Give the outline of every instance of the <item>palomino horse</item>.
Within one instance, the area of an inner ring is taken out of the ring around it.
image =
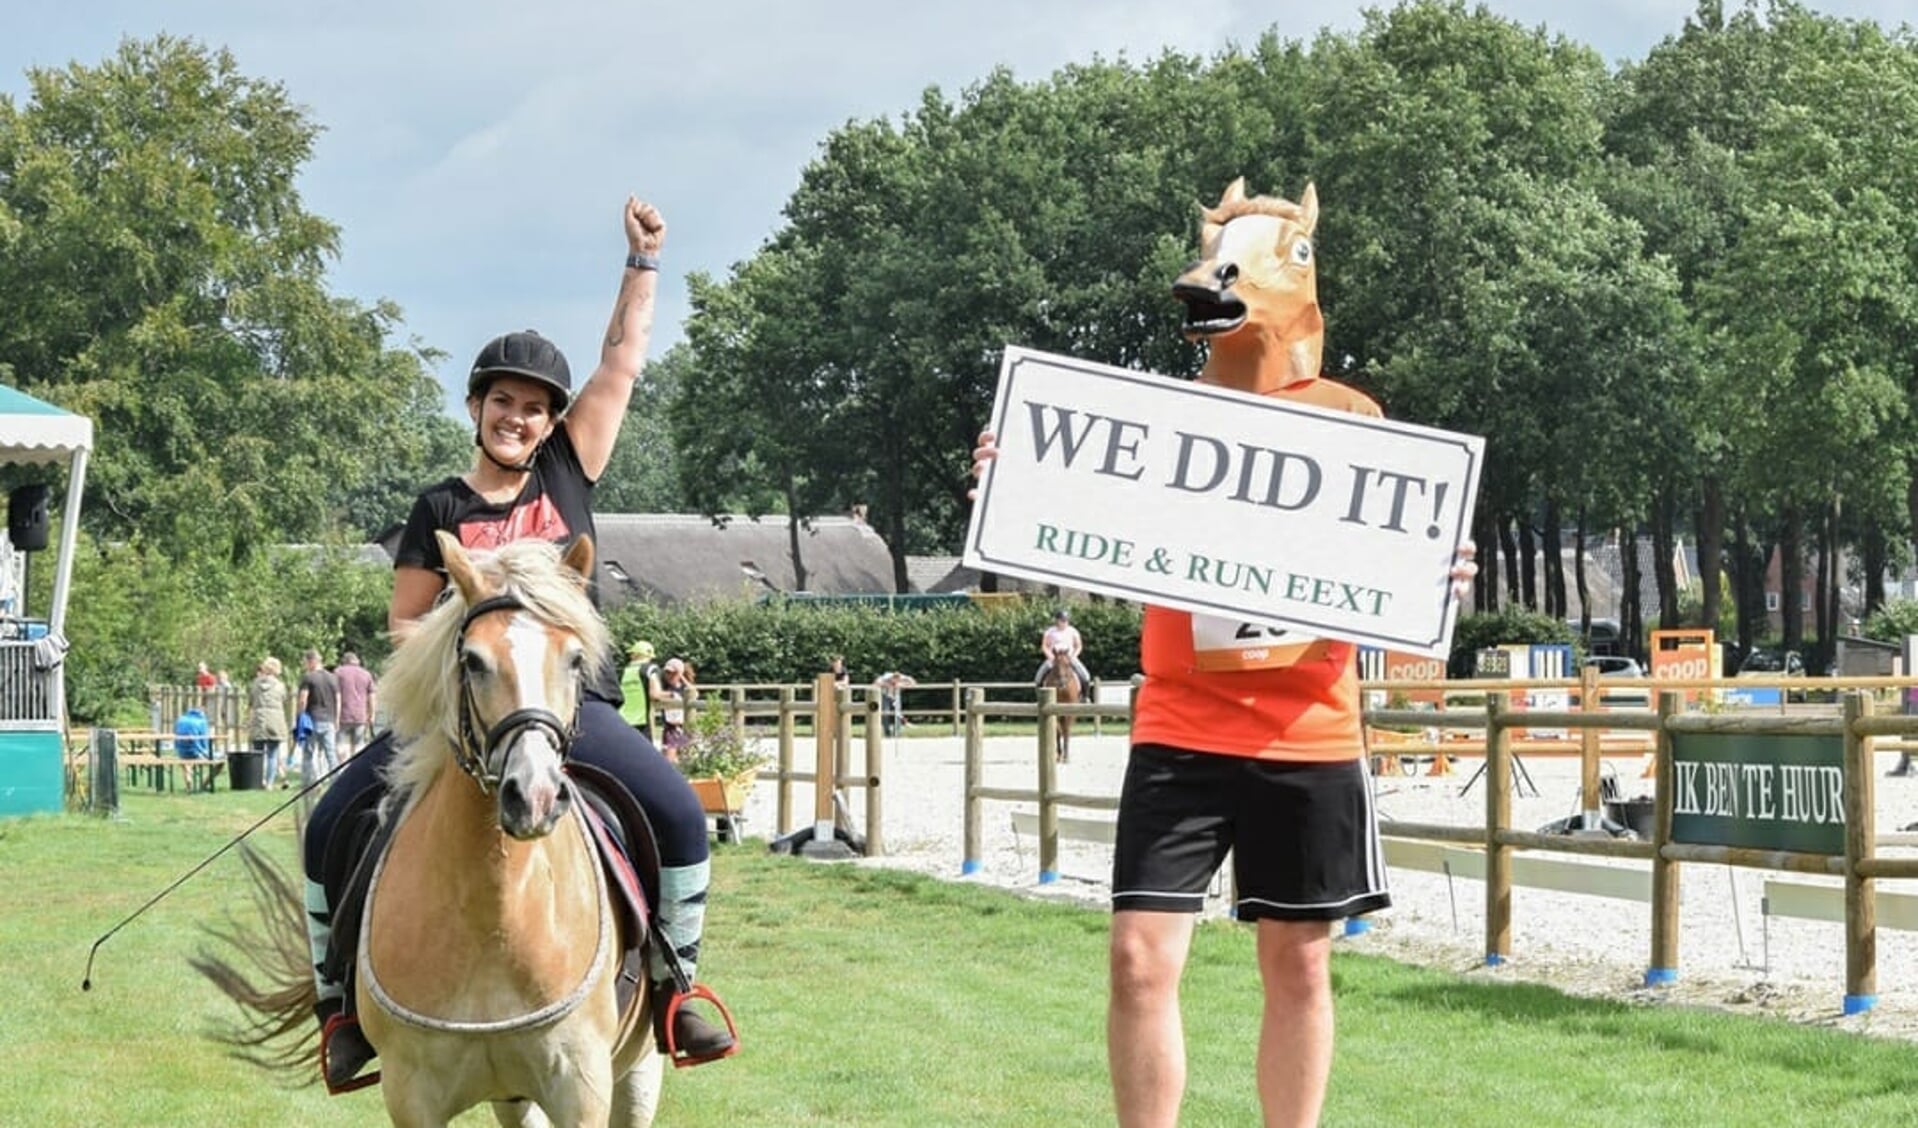
[[[1054,649],[1049,667],[1041,684],[1042,688],[1053,688],[1056,692],[1056,704],[1077,704],[1082,700],[1083,689],[1077,676],[1070,648],[1060,647]],[[1055,760],[1061,763],[1067,762],[1073,717],[1060,715],[1056,720],[1056,737]]]
[[[356,963],[356,995],[361,1026],[381,1057],[381,1083],[389,1116],[396,1125],[443,1125],[477,1103],[488,1102],[505,1125],[649,1125],[655,1109],[662,1070],[644,1000],[622,1015],[615,999],[622,947],[609,888],[571,786],[562,771],[585,672],[606,658],[608,632],[583,591],[594,551],[583,537],[565,554],[538,540],[510,544],[489,557],[470,557],[452,537],[439,533],[452,593],[394,652],[381,686],[401,746],[390,769],[393,786],[387,817],[398,820],[369,892]],[[292,982],[273,1002],[298,1019],[314,1002],[309,974],[303,999]],[[249,1001],[216,975],[214,980],[244,1005]],[[274,940],[303,951],[298,935]],[[262,1020],[256,1045],[274,1028]]]

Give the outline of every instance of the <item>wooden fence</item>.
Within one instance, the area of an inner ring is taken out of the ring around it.
[[[1365,688],[1462,691],[1480,695],[1478,707],[1440,709],[1368,708],[1363,716],[1367,727],[1479,732],[1477,742],[1435,741],[1436,749],[1485,756],[1484,821],[1477,827],[1391,821],[1380,830],[1391,841],[1467,844],[1483,857],[1486,962],[1495,966],[1511,958],[1515,858],[1521,850],[1650,862],[1651,941],[1645,980],[1649,986],[1673,982],[1679,974],[1679,889],[1682,864],[1699,863],[1842,877],[1846,953],[1845,1014],[1861,1013],[1876,1004],[1879,879],[1918,879],[1918,857],[1882,857],[1880,847],[1918,845],[1913,835],[1878,835],[1875,823],[1875,751],[1918,747],[1918,716],[1879,715],[1873,694],[1912,685],[1912,678],[1737,679],[1740,686],[1771,685],[1810,692],[1837,690],[1837,707],[1761,708],[1756,711],[1687,711],[1683,690],[1711,690],[1733,684],[1722,680],[1638,682],[1658,691],[1657,709],[1603,709],[1591,675],[1576,681],[1380,682]],[[1672,840],[1674,796],[1672,737],[1684,733],[1842,736],[1843,854],[1686,843]],[[1047,693],[1035,704],[989,701],[975,688],[965,698],[964,873],[976,873],[982,863],[983,801],[1037,803],[1041,883],[1058,879],[1061,809],[1116,811],[1117,796],[1075,794],[1059,790],[1052,748],[1052,731],[1059,717],[1124,717],[1125,707],[1093,704],[1060,705]],[[1604,734],[1640,734],[1652,758],[1655,782],[1653,827],[1650,840],[1531,832],[1511,826],[1511,799],[1521,730],[1560,728],[1578,734],[1553,750],[1581,756],[1584,805],[1593,815],[1601,809],[1600,763]],[[1035,788],[988,787],[983,780],[984,722],[990,716],[1038,718]],[[1534,865],[1555,872],[1559,888],[1601,893],[1635,884],[1630,871],[1570,874],[1597,869],[1563,862]],[[1512,698],[1533,688],[1574,688],[1580,689],[1579,709],[1515,709]],[[1814,888],[1768,883],[1802,917],[1838,916]],[[1918,927],[1918,899],[1893,894],[1895,916],[1887,927]]]

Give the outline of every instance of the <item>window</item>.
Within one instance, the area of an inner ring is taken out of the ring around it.
[[[1765,598],[1766,611],[1771,612],[1777,612],[1780,608],[1780,596],[1778,592],[1767,592]]]

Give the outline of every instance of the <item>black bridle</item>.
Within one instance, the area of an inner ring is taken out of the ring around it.
[[[529,707],[511,711],[489,727],[483,741],[478,739],[474,723],[476,713],[467,666],[464,661],[466,631],[478,618],[497,611],[526,609],[526,604],[514,594],[504,593],[481,600],[466,610],[455,640],[455,657],[459,662],[459,732],[453,748],[456,762],[478,785],[483,793],[489,793],[501,780],[504,768],[502,748],[527,729],[543,729],[555,744],[562,760],[568,756],[577,731],[578,711],[576,706],[570,724],[549,709]],[[491,764],[497,753],[500,761],[496,771]]]

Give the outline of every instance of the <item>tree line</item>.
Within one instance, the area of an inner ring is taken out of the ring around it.
[[[1709,0],[1644,58],[1610,68],[1588,47],[1453,1],[1423,0],[1368,14],[1360,30],[1289,42],[1273,34],[1205,59],[1170,51],[1148,62],[1092,61],[1028,83],[998,70],[951,98],[934,88],[899,118],[851,122],[825,138],[766,244],[723,278],[694,277],[687,340],[660,365],[680,479],[701,508],[809,515],[866,503],[904,581],[906,554],[948,551],[965,527],[966,452],[986,418],[1001,346],[1009,342],[1183,377],[1201,360],[1180,338],[1168,283],[1197,248],[1197,204],[1243,173],[1256,191],[1293,197],[1314,181],[1324,210],[1317,240],[1330,374],[1372,392],[1395,417],[1489,436],[1476,534],[1483,568],[1476,609],[1526,608],[1561,618],[1589,577],[1562,565],[1557,545],[1652,538],[1657,606],[1640,606],[1637,553],[1625,552],[1624,636],[1635,640],[1649,624],[1734,622],[1741,645],[1767,632],[1762,577],[1775,548],[1783,562],[1784,646],[1804,646],[1799,581],[1814,568],[1816,637],[1829,645],[1848,580],[1878,608],[1885,568],[1909,561],[1914,527],[1918,300],[1918,55],[1911,35],[1777,1],[1733,10]],[[1681,535],[1698,545],[1699,575],[1730,579],[1685,592],[1670,561]]]

